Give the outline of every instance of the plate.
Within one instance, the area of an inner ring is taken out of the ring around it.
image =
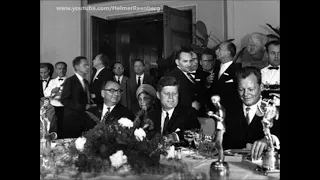
[[[234,155],[232,156],[239,155],[248,155],[252,152],[250,150],[246,149],[228,149],[230,150],[225,150],[224,153],[226,155]]]

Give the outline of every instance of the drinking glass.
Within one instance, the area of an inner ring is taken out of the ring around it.
[[[191,147],[191,144],[194,139],[193,132],[192,130],[185,130],[184,133],[184,140],[185,138],[188,142],[189,146],[189,155],[186,157],[190,157],[191,155],[191,149],[190,151]]]
[[[204,135],[202,138],[203,143],[205,146],[206,150],[207,154],[206,152],[207,156],[209,156],[210,158],[211,154],[211,147],[213,140],[213,136],[208,135]]]
[[[194,132],[194,142],[196,149],[196,155],[199,155],[199,146],[201,142],[202,144],[202,138],[203,134],[202,129],[195,129]]]

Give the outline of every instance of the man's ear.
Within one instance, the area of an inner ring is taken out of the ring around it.
[[[157,97],[160,101],[160,94],[157,90],[156,95]]]
[[[179,66],[179,62],[178,64],[179,60],[180,59],[175,59],[175,62],[177,66]]]
[[[263,91],[263,84],[261,82],[260,87],[260,91]]]
[[[104,90],[101,90],[101,95],[103,99],[105,95],[104,94]]]

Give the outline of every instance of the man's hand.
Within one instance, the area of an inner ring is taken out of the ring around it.
[[[192,107],[196,109],[197,110],[199,110],[201,106],[201,104],[199,102],[195,101],[192,102]]]
[[[91,94],[91,98],[96,98],[96,95],[95,94]]]
[[[51,94],[54,93],[58,93],[60,88],[58,87],[56,87],[51,90]]]
[[[211,73],[208,77],[207,75],[206,81],[207,79],[207,84],[209,84],[209,85],[213,82],[215,75],[214,77],[214,73]]]
[[[97,106],[97,104],[86,104],[86,110],[87,110],[93,107]]]
[[[257,160],[260,156],[261,157],[263,150],[267,148],[267,140],[264,138],[261,139],[256,141],[255,141],[252,147],[251,151],[251,155],[253,160]]]

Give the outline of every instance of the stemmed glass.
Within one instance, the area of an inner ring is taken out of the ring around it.
[[[199,147],[200,143],[202,143],[203,132],[202,129],[195,129],[194,132],[194,142],[196,149],[196,154],[198,157],[199,153]],[[196,156],[195,158],[197,158]]]
[[[185,138],[188,142],[189,146],[189,155],[186,157],[190,157],[191,155],[191,144],[194,139],[194,134],[193,136],[194,132],[191,130],[185,130],[184,133],[184,140]]]
[[[207,135],[203,135],[202,140],[202,141],[206,148],[207,153],[207,157],[208,155],[210,158],[211,154],[211,147],[213,140],[213,136]]]

